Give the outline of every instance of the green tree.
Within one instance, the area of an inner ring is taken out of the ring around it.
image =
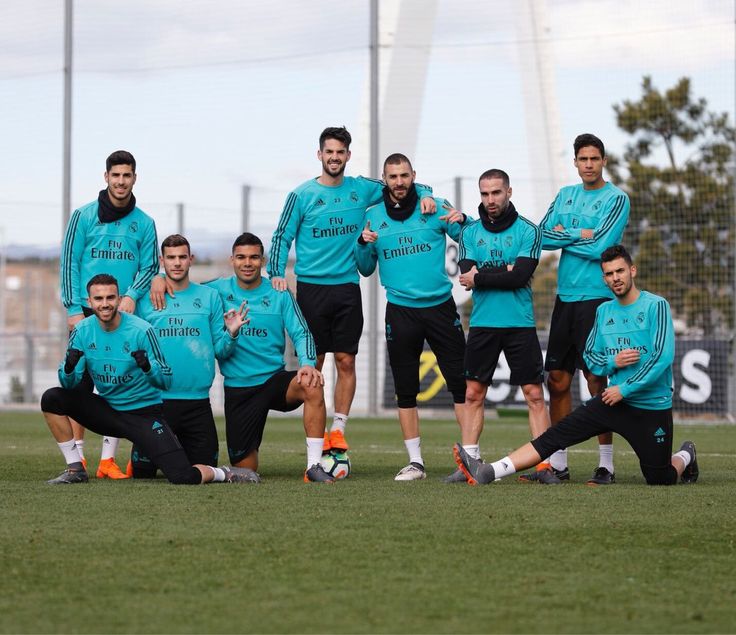
[[[692,97],[689,78],[682,78],[672,87],[660,93],[649,76],[642,80],[642,95],[638,101],[625,100],[614,106],[618,126],[632,137],[626,148],[622,159],[611,157],[608,167],[613,179],[625,189],[631,198],[631,218],[624,240],[633,250],[641,270],[640,285],[668,299],[676,315],[686,321],[688,327],[701,329],[705,334],[724,333],[733,327],[734,215],[734,145],[736,134],[725,113],[709,112],[706,99]]]

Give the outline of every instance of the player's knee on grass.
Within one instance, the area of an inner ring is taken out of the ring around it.
[[[417,407],[417,394],[410,395],[402,394],[397,394],[396,396],[397,404],[398,408],[413,408]]]
[[[193,466],[189,466],[187,469],[181,468],[175,468],[168,470],[165,475],[171,484],[182,485],[197,485],[202,483],[202,474],[199,469]]]
[[[42,395],[40,404],[42,412],[46,412],[58,415],[64,415],[66,414],[65,410],[66,394],[63,388],[55,387],[46,390]]]
[[[678,475],[676,470],[672,465],[660,466],[652,466],[640,465],[642,473],[643,474],[648,485],[673,485],[677,483],[678,479]]]

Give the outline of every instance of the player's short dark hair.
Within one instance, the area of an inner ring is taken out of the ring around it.
[[[136,171],[136,160],[130,152],[122,150],[118,150],[109,155],[109,156],[106,160],[106,171],[109,172],[113,165],[131,165],[134,174]]]
[[[592,134],[588,133],[584,133],[576,137],[574,141],[574,155],[576,159],[579,152],[583,147],[592,146],[597,148],[600,152],[603,159],[606,156],[603,142],[599,138]]]
[[[343,143],[348,150],[352,141],[352,137],[344,125],[341,127],[328,127],[323,130],[319,138],[319,147],[321,151],[324,147],[326,140],[333,139]]]
[[[601,261],[601,265],[606,262],[610,262],[622,257],[629,266],[633,266],[633,261],[627,249],[622,245],[615,245],[606,249],[602,252],[600,257]]]
[[[105,273],[95,274],[87,283],[86,288],[88,294],[89,294],[91,286],[96,285],[113,285],[117,288],[119,294],[119,285],[117,279],[113,276],[109,274]]]
[[[190,245],[188,241],[183,235],[179,234],[173,234],[166,237],[162,242],[161,247],[162,256],[166,247],[173,247],[186,246],[191,255],[191,249]]]
[[[260,246],[261,254],[265,253],[264,252],[264,247],[262,242],[260,238],[253,234],[248,232],[245,232],[238,236],[235,240],[232,246],[232,252],[234,253],[235,249],[239,246],[248,246],[255,245]]]
[[[502,180],[505,187],[510,187],[510,179],[508,174],[504,171],[500,169],[489,169],[479,176],[479,183],[483,180],[487,180],[495,178],[498,178]]]
[[[393,153],[386,158],[383,165],[384,172],[387,165],[396,165],[406,162],[409,166],[412,171],[413,169],[411,162],[406,155],[399,153]]]

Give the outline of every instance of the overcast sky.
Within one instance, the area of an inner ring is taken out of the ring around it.
[[[114,149],[128,149],[137,156],[139,178],[135,191],[140,206],[157,220],[160,237],[175,230],[175,203],[185,203],[187,232],[195,242],[210,233],[234,236],[240,231],[240,194],[243,183],[252,185],[253,227],[268,243],[287,191],[320,172],[315,156],[318,134],[326,125],[345,125],[357,134],[349,174],[367,173],[366,103],[368,66],[368,0],[323,1],[129,0],[124,3],[75,0],[72,202],[74,208],[93,200],[103,185],[104,158]],[[433,185],[437,194],[453,199],[453,176],[463,176],[463,210],[477,207],[476,175],[493,166],[509,171],[519,211],[537,221],[548,204],[542,186],[547,170],[526,125],[522,93],[528,89],[530,44],[515,3],[472,0],[437,0],[431,38],[408,39],[392,55],[405,57],[418,47],[431,47],[417,120],[417,143],[412,159],[420,181]],[[706,97],[712,109],[734,113],[734,4],[732,0],[597,0],[547,0],[551,77],[567,180],[577,180],[572,164],[572,138],[581,132],[599,133],[611,151],[621,153],[627,138],[616,128],[612,104],[639,97],[642,75],[651,74],[658,88],[670,87],[680,76],[691,76],[695,95]],[[4,0],[0,5],[0,124],[2,147],[0,170],[0,224],[6,243],[58,245],[61,235],[63,8],[62,0]],[[383,0],[382,14],[386,22],[397,4]],[[382,43],[388,46],[392,34],[384,33]]]

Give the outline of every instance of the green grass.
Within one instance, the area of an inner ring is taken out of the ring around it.
[[[39,414],[0,413],[0,568],[4,585],[0,598],[0,633],[194,633],[198,632],[315,633],[479,633],[484,632],[719,633],[736,631],[735,537],[736,429],[732,426],[677,426],[676,443],[690,437],[698,444],[701,479],[695,486],[647,487],[624,440],[616,439],[617,486],[593,489],[582,484],[596,465],[595,445],[590,442],[570,451],[573,482],[556,488],[522,484],[512,478],[483,488],[442,484],[439,479],[454,469],[449,449],[458,436],[456,423],[424,422],[423,450],[429,476],[424,482],[394,483],[393,474],[407,462],[396,420],[356,420],[348,424],[354,475],[333,487],[302,484],[304,456],[301,423],[292,419],[270,420],[262,447],[261,486],[218,485],[178,488],[165,482],[91,481],[89,485],[51,488],[43,482],[64,468],[61,458]],[[528,439],[523,420],[489,421],[481,444],[486,459],[497,458]],[[90,434],[87,455],[96,466],[99,439]]]

